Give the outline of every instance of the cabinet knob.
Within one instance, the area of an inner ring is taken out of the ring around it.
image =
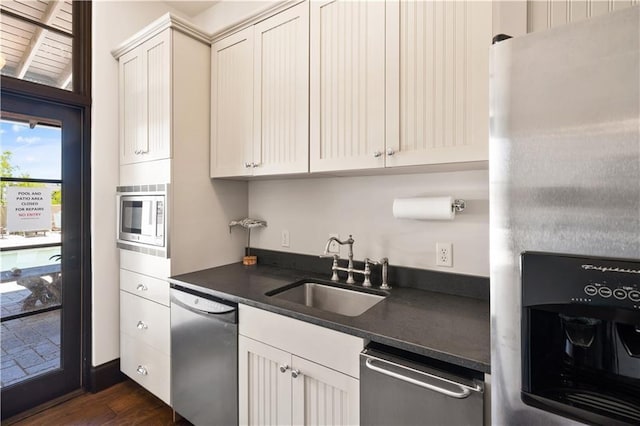
[[[146,285],[140,283],[140,284],[137,285],[136,290],[139,291],[145,291],[149,289],[145,286]]]
[[[260,166],[260,163],[251,163],[251,167],[254,168],[256,168]]]
[[[388,148],[386,152],[386,155],[388,156],[392,156],[396,153],[395,152],[392,148]]]
[[[140,150],[136,149],[134,152],[135,155],[139,155],[140,154]]]
[[[253,163],[245,162],[244,164],[245,168],[251,168]]]
[[[375,151],[373,154],[374,158],[378,158],[382,156],[382,152],[378,151]]]
[[[148,375],[148,371],[147,370],[144,366],[140,365],[138,365],[137,370],[136,368],[137,373],[144,376]]]
[[[289,369],[291,368],[286,364],[284,365],[280,365],[279,369],[281,373],[284,373]]]
[[[138,321],[137,326],[137,327],[139,330],[143,330],[148,329],[148,326],[142,321]]]
[[[301,373],[299,370],[295,369],[291,371],[291,374],[294,379],[298,377],[298,376],[302,374]]]

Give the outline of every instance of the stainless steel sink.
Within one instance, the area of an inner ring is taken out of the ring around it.
[[[308,281],[302,281],[267,293],[267,295],[276,298],[293,302],[318,309],[343,315],[353,317],[359,316],[372,307],[386,298],[385,293],[377,294],[370,290],[366,292],[362,290],[350,289],[331,285]]]

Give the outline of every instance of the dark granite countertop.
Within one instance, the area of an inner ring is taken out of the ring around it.
[[[263,309],[398,348],[485,373],[490,373],[490,316],[488,300],[466,297],[407,287],[394,287],[387,298],[357,317],[349,317],[324,311],[265,295],[265,293],[305,278],[327,280],[329,274],[322,274],[266,265],[245,266],[238,263],[170,277],[170,282],[227,300]]]

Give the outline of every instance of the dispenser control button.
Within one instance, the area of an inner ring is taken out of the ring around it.
[[[617,299],[622,300],[626,298],[627,296],[627,292],[623,289],[615,289],[613,292],[614,297]]]
[[[584,291],[587,295],[592,296],[596,295],[598,291],[597,290],[595,286],[591,285],[588,285],[584,287]]]
[[[640,291],[634,290],[633,290],[628,293],[628,295],[629,299],[634,302],[639,302],[640,300]]]
[[[600,287],[598,291],[600,296],[604,298],[609,298],[612,294],[612,290],[608,287]]]

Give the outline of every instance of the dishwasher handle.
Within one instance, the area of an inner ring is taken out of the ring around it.
[[[361,355],[366,357],[365,363],[366,367],[374,371],[417,386],[437,392],[452,398],[461,399],[467,398],[473,392],[482,392],[482,388],[478,385],[471,387],[450,380],[389,361],[363,354]],[[405,370],[458,387],[460,391],[456,392],[397,373],[375,365],[374,362],[379,362],[390,365],[397,368]]]
[[[223,303],[184,292],[172,289],[171,296],[171,303],[196,314],[217,319],[221,321],[232,323],[237,323],[237,309],[235,306],[227,305]]]

